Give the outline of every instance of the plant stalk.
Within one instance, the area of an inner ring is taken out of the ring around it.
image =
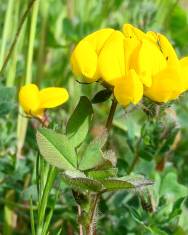
[[[10,27],[12,19],[12,14],[14,6],[14,0],[9,0],[8,2],[5,18],[3,30],[2,40],[1,44],[0,59],[0,69],[3,63],[4,58],[7,45],[8,40],[9,42],[10,30],[11,30]]]
[[[31,0],[30,3],[29,3],[27,8],[20,21],[20,23],[18,27],[17,31],[15,35],[15,37],[11,45],[7,55],[5,58],[4,62],[3,62],[1,67],[0,74],[2,74],[10,58],[12,53],[17,41],[21,31],[23,25],[25,21],[26,20],[29,13],[35,1],[38,1],[36,0]]]
[[[107,131],[109,132],[112,126],[112,124],[113,120],[117,105],[117,102],[115,98],[112,100],[112,102],[109,114],[107,119],[106,126]]]
[[[87,225],[86,226],[86,235],[93,235],[95,230],[94,226],[95,222],[96,212],[98,203],[100,196],[100,194],[98,193],[96,194],[95,195],[91,204],[91,208],[89,214],[89,221]]]
[[[33,3],[35,2],[34,6],[33,6],[31,23],[30,27],[29,38],[28,52],[27,56],[26,73],[26,77],[25,84],[31,83],[32,79],[32,65],[33,59],[34,43],[36,28],[37,19],[39,6],[39,0],[32,0],[30,3],[26,12],[30,12],[29,11]],[[17,137],[18,141],[17,146],[17,157],[18,159],[21,155],[21,151],[24,144],[27,127],[28,121],[28,119],[20,115],[18,117]],[[26,16],[21,19],[25,22],[25,18],[28,14],[29,13],[25,13]],[[19,106],[19,112],[22,112],[21,108]],[[23,22],[21,25],[22,26]],[[13,47],[12,50],[14,47],[13,45]]]
[[[139,160],[139,148],[141,140],[141,138],[139,138],[137,144],[136,143],[136,148],[134,158],[131,165],[130,164],[130,168],[129,168],[127,173],[130,174],[134,169]]]

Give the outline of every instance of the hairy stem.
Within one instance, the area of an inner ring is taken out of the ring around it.
[[[79,235],[83,235],[83,227],[81,223],[79,225]],[[81,216],[81,208],[79,204],[78,207],[78,216]]]
[[[92,203],[91,202],[91,207],[89,215],[89,221],[86,227],[86,235],[93,235],[94,233],[94,225],[96,213],[97,206],[99,199],[100,195],[98,192],[94,197]]]

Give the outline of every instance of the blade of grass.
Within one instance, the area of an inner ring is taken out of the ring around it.
[[[42,235],[46,235],[48,232],[48,228],[51,221],[51,219],[53,215],[54,209],[59,195],[59,191],[56,191],[55,199],[53,203],[53,205],[50,211],[45,220],[45,222],[43,228]]]
[[[39,86],[42,80],[44,75],[44,71],[46,56],[46,40],[48,25],[48,19],[49,5],[49,1],[44,0],[42,1],[41,2],[41,16],[42,18],[41,27],[40,35],[39,46],[38,54],[37,65],[36,82]]]
[[[35,230],[35,224],[34,217],[33,208],[32,197],[30,200],[30,213],[31,225],[31,229],[32,235],[36,235]]]
[[[33,60],[34,44],[36,29],[37,20],[39,5],[39,0],[35,0],[32,11],[32,15],[30,27],[29,38],[28,52],[27,57],[26,71],[26,75],[25,84],[31,83],[32,81],[32,66]],[[18,140],[17,147],[17,157],[18,159],[21,155],[21,151],[24,144],[26,133],[28,123],[28,119],[20,115],[18,116],[17,133],[17,142]],[[22,112],[21,108],[19,108],[19,112]]]
[[[42,197],[40,201],[39,202],[38,220],[38,222],[37,235],[41,234],[45,219],[45,213],[47,205],[48,199],[49,194],[53,185],[53,183],[55,179],[57,172],[55,167],[50,167],[50,169],[48,175],[48,176],[44,190],[42,194]]]
[[[29,3],[27,8],[20,21],[16,34],[12,43],[9,50],[7,55],[4,60],[1,67],[0,74],[2,74],[9,60],[15,45],[16,45],[16,43],[20,34],[22,28],[24,23],[27,18],[28,15],[30,11],[33,6],[34,2],[38,0],[31,0]]]
[[[9,40],[9,34],[11,29],[10,27],[12,19],[12,15],[14,4],[14,0],[9,0],[8,3],[5,17],[5,21],[3,29],[3,33],[1,45],[0,58],[0,69],[2,66],[4,58],[7,45],[7,43]]]
[[[16,220],[16,215],[11,205],[5,203],[4,210],[4,217],[3,230],[3,234],[10,235],[14,234],[13,233],[13,230],[15,226]],[[9,190],[6,192],[5,199],[7,200],[14,201],[15,195],[15,191],[13,190]]]
[[[16,68],[18,53],[18,42],[15,46],[14,51],[13,49],[13,54],[10,64],[8,68],[8,71],[6,81],[6,86],[9,86],[10,87],[14,85],[14,81],[16,73]],[[19,12],[20,1],[18,1],[16,5],[15,3],[14,15],[13,20],[13,31],[14,35],[16,33],[15,30],[17,26],[18,22]]]

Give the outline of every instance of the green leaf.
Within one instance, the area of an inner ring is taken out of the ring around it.
[[[108,191],[114,191],[124,189],[129,189],[134,188],[134,184],[133,186],[132,184],[128,182],[117,178],[115,179],[116,178],[113,178],[109,179],[101,180],[101,182]]]
[[[181,197],[183,198],[180,198],[175,202],[172,210],[170,214],[169,215],[169,221],[177,216],[181,214],[182,211],[181,206],[183,202],[185,199],[185,197]]]
[[[138,209],[133,208],[135,207],[126,206],[126,207],[128,210],[133,219],[137,222],[143,224],[143,220],[142,222],[143,219],[143,216]]]
[[[87,178],[84,173],[77,171],[66,171],[62,174],[62,178],[64,182],[72,187],[77,189],[78,190],[85,190],[94,191],[92,192],[100,191],[102,188],[102,184],[99,182],[98,181]]]
[[[5,115],[9,113],[14,107],[15,92],[15,88],[5,87],[1,85],[0,86],[0,117]]]
[[[117,176],[118,169],[116,168],[108,168],[110,169],[96,170],[92,170],[88,172],[87,171],[87,176],[94,179],[103,179],[111,177],[113,177]]]
[[[105,90],[102,90],[95,94],[96,95],[92,98],[91,102],[94,104],[103,102],[109,99],[112,94],[112,90],[108,89],[103,89]]]
[[[102,135],[98,137],[87,146],[86,150],[83,155],[78,165],[79,165],[79,169],[84,171],[85,170],[89,170],[95,168],[104,164],[106,160],[104,155],[101,149],[104,145],[105,144],[107,139],[107,134],[105,130]]]
[[[150,228],[153,235],[168,235],[165,231],[161,230],[158,226],[152,225],[154,226],[148,227]]]
[[[68,139],[65,135],[60,134],[50,129],[43,128],[39,128],[37,132],[37,143],[41,154],[48,163],[61,169],[67,170],[71,169],[75,169],[77,164],[77,157],[74,149],[71,145]]]
[[[178,226],[178,227],[173,234],[174,235],[186,235],[187,234],[182,227]]]
[[[175,172],[169,172],[169,173],[165,175],[162,181],[161,187],[160,190],[160,196],[165,196],[169,201],[174,202],[174,201],[179,199],[180,198],[187,196],[188,192],[188,190],[185,186],[180,184],[177,180],[177,176]]]
[[[136,189],[145,187],[153,184],[153,182],[149,180],[147,180],[142,177],[123,177],[119,178],[115,178],[105,179],[100,181],[108,191],[113,191],[125,189]]]
[[[91,103],[87,97],[83,96],[82,96],[76,108],[70,118],[67,124],[66,130],[66,134],[70,140],[72,144],[76,147],[80,145],[84,140],[86,137],[88,133],[89,127],[92,119],[93,111]]]

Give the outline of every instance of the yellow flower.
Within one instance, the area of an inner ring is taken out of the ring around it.
[[[143,94],[153,100],[159,102],[166,102],[170,100],[175,99],[183,92],[188,89],[188,57],[179,60],[174,49],[166,37],[160,33],[150,32],[144,33],[139,29],[129,24],[124,24],[123,29],[123,34],[119,31],[111,29],[103,29],[89,35],[80,41],[74,50],[71,57],[71,62],[73,70],[76,75],[83,76],[86,82],[93,82],[100,79],[114,88],[114,95],[119,103],[126,106],[131,103],[136,104],[141,100]]]
[[[80,75],[84,77],[84,81],[89,82],[93,82],[99,79],[112,86],[114,86],[114,93],[118,102],[123,105],[127,105],[131,103],[135,104],[139,102],[143,95],[143,86],[141,82],[139,77],[131,66],[132,55],[134,51],[138,45],[139,41],[136,39],[125,38],[124,34],[119,31],[111,29],[103,29],[89,35],[80,41],[74,50],[71,57],[71,62],[73,71],[76,75]],[[120,84],[124,86],[122,88]]]
[[[179,75],[178,71],[174,68],[166,68],[153,77],[152,82],[152,86],[148,88],[146,86],[144,90],[144,95],[148,97],[152,100],[158,102],[167,102],[174,99],[178,98],[178,97],[182,92],[182,87],[181,78]]]
[[[152,76],[156,75],[159,72],[166,67],[166,61],[164,57],[155,42],[148,37],[145,33],[133,26],[129,24],[125,24],[123,27],[123,31],[126,37],[126,38],[130,38],[132,40],[136,41],[137,46],[135,46],[135,50],[132,53],[131,61],[131,65],[130,67],[136,71],[140,77],[142,81],[145,86],[150,87],[152,83]]]
[[[184,91],[188,90],[188,57],[185,57],[180,60],[181,71],[181,75],[183,79],[184,90],[186,90]]]
[[[101,76],[99,71],[98,64],[98,57],[103,46],[114,30],[109,28],[105,28],[107,29],[102,29],[91,34],[82,39],[77,45],[73,51],[73,52],[71,56],[71,63],[73,71],[77,76],[82,76],[84,77],[84,81],[89,83],[92,82],[97,81],[100,77]]]
[[[135,105],[140,101],[143,95],[143,85],[139,77],[135,71],[136,70],[129,70],[129,71],[126,77],[117,81],[114,87],[114,95],[119,103],[124,106],[126,106],[130,104],[131,103]]]
[[[145,95],[151,99],[158,102],[167,102],[175,99],[188,88],[188,79],[187,75],[188,67],[188,61],[187,59],[179,60],[176,53],[174,49],[167,38],[163,35],[158,33],[152,32],[148,32],[147,35],[158,47],[163,57],[166,61],[166,66],[157,73],[152,77],[152,86],[144,89],[144,95]]]
[[[130,68],[131,57],[136,45],[134,39],[133,40],[129,38],[125,39],[124,35],[118,31],[114,31],[106,42],[103,48],[100,53],[99,58],[99,69],[103,80],[114,87],[114,94],[117,100],[121,105],[126,106],[131,103],[136,104],[140,101],[143,95],[143,85],[140,79],[135,70]]]
[[[69,96],[67,90],[64,88],[51,87],[40,90],[39,89],[35,84],[28,84],[20,88],[19,95],[19,101],[25,113],[27,113],[27,114],[35,117],[42,118],[45,109],[48,108],[53,108],[58,106],[64,103],[68,100]]]
[[[179,60],[174,49],[167,38],[163,35],[155,32],[149,32],[145,33],[131,25],[125,24],[123,28],[124,33],[127,37],[136,39],[139,41],[138,45],[133,54],[131,64],[131,68],[135,69],[135,70],[140,77],[144,85],[144,95],[155,101],[160,102],[167,102],[171,100],[175,99],[188,88],[188,61],[187,57],[181,60]]]

